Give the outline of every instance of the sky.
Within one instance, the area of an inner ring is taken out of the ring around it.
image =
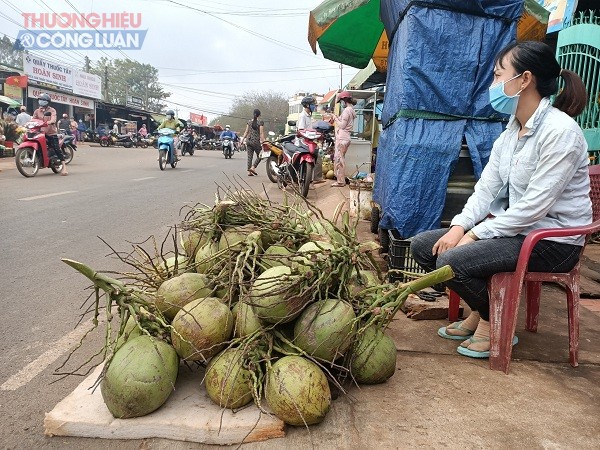
[[[95,62],[103,56],[116,59],[130,58],[159,68],[159,81],[172,96],[165,101],[169,107],[178,110],[179,117],[186,118],[190,111],[207,115],[211,119],[228,111],[234,98],[250,92],[274,91],[289,97],[298,92],[324,93],[340,87],[340,77],[344,86],[359,70],[324,59],[320,53],[314,56],[307,39],[309,11],[320,4],[323,0],[309,0],[292,2],[280,0],[177,0],[173,1],[159,0],[0,0],[0,32],[14,40],[25,24],[23,13],[118,13],[122,12],[141,13],[141,29],[148,29],[141,50],[68,50],[32,51],[37,55],[79,68],[83,67],[85,55]]]

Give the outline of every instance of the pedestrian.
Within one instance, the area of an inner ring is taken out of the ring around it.
[[[550,46],[540,42],[527,41],[511,44],[501,50],[495,60],[493,82],[489,89],[490,103],[496,111],[512,115],[505,130],[495,141],[487,164],[462,212],[453,218],[449,229],[426,231],[412,238],[411,251],[414,259],[428,271],[449,264],[456,276],[445,284],[466,300],[472,312],[464,321],[456,322],[437,330],[441,337],[463,341],[457,349],[460,354],[476,358],[489,358],[490,337],[488,279],[497,272],[514,272],[524,238],[535,229],[576,227],[589,224],[592,220],[587,144],[579,125],[572,119],[583,111],[587,101],[587,95],[581,78],[572,71],[561,69]],[[541,240],[535,245],[528,264],[529,271],[552,272],[568,272],[578,263],[585,236],[569,237],[552,237]],[[564,80],[564,86],[552,105],[550,97],[557,93],[559,76]],[[513,345],[519,340],[514,336]]]
[[[372,150],[371,155],[371,173],[375,173],[376,161],[376,157],[379,135],[380,133],[379,128],[379,124],[376,117],[374,118],[373,112],[369,110],[364,110],[363,115],[365,122],[364,126],[363,131],[359,136],[364,139],[371,141],[371,146]]]
[[[334,159],[334,171],[337,181],[330,186],[334,187],[342,187],[346,186],[345,165],[345,156],[350,144],[350,134],[353,129],[354,119],[357,117],[353,107],[357,102],[348,91],[342,91],[337,96],[337,102],[341,102],[343,106],[343,110],[340,116],[334,116],[335,124],[337,125],[336,132],[336,137]]]
[[[47,122],[47,126],[42,129],[46,136],[48,146],[53,150],[55,155],[59,161],[63,161],[61,173],[62,177],[68,175],[66,168],[66,164],[64,164],[64,156],[59,146],[59,142],[56,125],[57,115],[56,110],[50,106],[51,98],[48,94],[44,93],[38,97],[39,107],[34,112],[32,118]],[[49,116],[45,116],[46,112],[51,114]]]
[[[19,126],[25,126],[25,124],[31,120],[31,116],[27,113],[26,108],[25,106],[21,106],[20,109],[20,113],[16,116],[16,121]]]
[[[74,117],[71,117],[70,124],[70,131],[74,138],[73,142],[75,143],[79,140],[78,137],[78,128],[77,130],[78,125]]]
[[[142,125],[138,132],[139,134],[142,138],[146,138],[148,134],[147,127],[146,129],[146,124],[142,124]]]
[[[256,168],[260,162],[261,142],[265,141],[264,132],[264,121],[258,120],[261,114],[260,109],[254,109],[253,116],[253,120],[247,122],[246,128],[242,140],[242,144],[246,143],[248,158],[247,162],[248,176],[253,176],[257,175]],[[253,164],[254,154],[256,157]]]
[[[82,142],[85,140],[85,133],[87,130],[87,128],[85,124],[82,119],[79,119],[78,123],[77,124],[77,132],[78,136],[77,139]]]

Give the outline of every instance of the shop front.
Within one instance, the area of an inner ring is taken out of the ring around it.
[[[73,118],[77,121],[81,119],[85,121],[86,125],[94,127],[94,123],[96,111],[96,102],[92,99],[76,96],[72,94],[53,90],[43,87],[33,86],[29,86],[27,92],[28,99],[27,104],[28,111],[33,111],[38,108],[37,99],[41,94],[46,93],[51,97],[52,101],[51,106],[56,109],[58,118],[64,113]]]

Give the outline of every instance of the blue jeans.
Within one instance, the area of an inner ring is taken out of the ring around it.
[[[513,237],[480,240],[463,246],[453,248],[439,255],[432,255],[432,249],[437,240],[446,233],[448,229],[424,231],[411,239],[411,252],[413,257],[418,264],[428,271],[447,265],[451,266],[455,274],[454,278],[444,283],[451,289],[461,296],[473,311],[479,312],[482,319],[489,320],[489,298],[487,286],[488,280],[494,273],[505,272],[511,272],[515,270],[520,250],[525,237],[520,235]],[[549,272],[562,273],[570,271],[576,264],[579,259],[581,250],[580,246],[545,240],[541,240],[534,247],[529,262],[528,270],[535,272]]]

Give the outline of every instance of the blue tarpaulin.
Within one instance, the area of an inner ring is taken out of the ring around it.
[[[494,141],[501,132],[507,117],[497,113],[489,105],[488,88],[492,81],[494,57],[500,49],[515,39],[517,22],[523,7],[523,0],[440,0],[422,1],[390,0],[381,2],[381,16],[391,43],[388,59],[387,83],[382,119],[385,128],[380,137],[378,148],[376,180],[373,195],[382,210],[380,226],[385,229],[397,229],[402,237],[408,238],[422,231],[439,227],[450,173],[459,156],[463,135],[468,145],[476,177],[479,177],[488,159]]]

